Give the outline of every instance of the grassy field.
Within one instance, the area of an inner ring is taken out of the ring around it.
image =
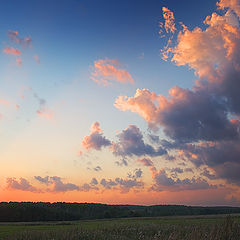
[[[152,239],[171,240],[198,240],[202,239],[211,240],[240,240],[240,216],[236,215],[230,217],[224,216],[201,216],[146,218],[123,219],[105,220],[95,220],[71,222],[55,222],[33,223],[0,223],[0,239],[11,240],[58,240],[62,239],[71,240],[105,240],[109,239],[120,240],[148,240]]]

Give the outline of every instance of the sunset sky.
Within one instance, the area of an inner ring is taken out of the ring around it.
[[[0,70],[1,75],[0,86],[0,201],[40,201],[93,202],[115,204],[141,204],[148,205],[157,204],[218,205],[240,206],[240,30],[239,26],[240,8],[240,0],[204,0],[200,1],[186,0],[124,0],[120,1],[78,0],[23,1],[2,0],[0,11],[0,35],[1,39]]]

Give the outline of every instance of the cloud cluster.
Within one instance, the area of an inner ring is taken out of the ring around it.
[[[113,181],[112,179],[106,180],[104,177],[100,182],[101,185],[106,189],[110,189],[114,188],[119,187],[122,193],[126,193],[130,191],[130,189],[135,188],[142,188],[144,187],[144,183],[141,181],[137,180],[137,178],[130,178],[125,179],[121,178],[115,178]]]
[[[21,38],[19,35],[19,33],[20,32],[16,31],[9,30],[7,36],[8,34],[9,39],[18,44],[19,44],[23,47],[30,47],[31,49],[32,45],[32,41],[31,37],[28,36],[28,37]]]
[[[13,48],[12,48],[7,47],[3,49],[3,52],[6,54],[17,56],[21,55],[21,51],[17,49]]]
[[[166,172],[166,171],[162,169],[163,170],[157,171],[153,171],[153,177],[155,184],[152,186],[150,190],[157,191],[171,191],[176,192],[180,191],[193,190],[212,189],[216,189],[218,185],[212,185],[208,183],[205,179],[198,177],[200,178],[188,178],[182,179],[169,177]]]
[[[207,27],[202,30],[199,26],[190,31],[186,26],[178,35],[176,46],[166,50],[172,53],[172,61],[179,66],[187,66],[195,71],[195,74],[199,77],[192,89],[185,89],[175,86],[169,90],[169,96],[166,97],[146,89],[137,89],[136,93],[133,97],[119,96],[115,102],[115,106],[122,111],[131,111],[137,113],[147,121],[151,129],[156,130],[161,127],[165,134],[171,141],[160,141],[155,137],[151,138],[152,141],[158,142],[166,149],[175,150],[179,150],[178,158],[185,157],[185,160],[191,161],[197,166],[204,166],[211,170],[214,174],[206,171],[201,175],[211,179],[217,178],[224,179],[229,183],[240,185],[239,171],[240,167],[240,96],[239,92],[240,86],[240,32],[239,25],[240,3],[236,0],[220,0],[217,4],[219,9],[224,10],[222,14],[214,12],[212,15],[206,17],[204,23]],[[209,187],[204,179],[191,179],[184,181],[176,179],[172,181],[163,171],[155,175],[156,181],[162,184],[166,181],[171,185],[184,184],[183,189],[195,186]],[[170,25],[167,32],[172,32]]]
[[[134,83],[134,81],[132,77],[128,71],[120,68],[120,64],[119,64],[118,60],[104,59],[100,59],[96,61],[95,60],[93,70],[91,74],[91,79],[99,84],[106,86],[110,85],[113,81],[119,82],[122,83]]]
[[[26,37],[20,37],[19,32],[17,31],[8,30],[7,35],[12,44],[18,45],[19,46],[24,50],[27,48],[32,48],[32,38],[28,36]],[[5,47],[2,51],[6,54],[12,55],[16,57],[16,62],[17,66],[21,66],[22,64],[22,59],[21,54],[22,56],[22,51],[16,48],[12,47]],[[35,55],[34,58],[36,62],[36,63],[40,64],[39,56]]]
[[[97,190],[99,189],[95,186],[98,184],[98,181],[94,178],[93,177],[90,183],[84,183],[83,185],[79,186],[75,184],[71,183],[64,183],[61,177],[55,176],[50,177],[50,176],[43,177],[39,176],[34,176],[35,179],[41,183],[46,185],[50,187],[45,191],[50,192],[55,192],[55,193],[59,192],[78,191],[82,191],[87,192],[91,190]]]

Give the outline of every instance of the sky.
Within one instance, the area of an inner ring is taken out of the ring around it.
[[[0,201],[89,202],[115,204],[177,204],[211,206],[219,205],[240,206],[240,51],[240,31],[239,27],[240,7],[240,0],[204,0],[200,1],[184,0],[149,0],[116,1],[82,0],[23,1],[2,0],[0,12],[0,35],[1,41],[0,64]]]

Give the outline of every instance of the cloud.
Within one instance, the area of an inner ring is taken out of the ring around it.
[[[61,177],[55,176],[50,177],[48,176],[44,177],[38,176],[34,176],[35,179],[40,182],[48,186],[50,185],[50,187],[45,191],[48,192],[59,192],[78,191],[82,191],[87,192],[91,190],[98,190],[98,188],[96,187],[98,184],[98,182],[96,178],[92,178],[91,182],[89,183],[85,183],[80,186],[77,185],[72,183],[64,183]]]
[[[213,178],[220,179],[225,179],[229,183],[236,184],[240,186],[240,177],[239,173],[240,169],[240,141],[222,141],[220,142],[207,142],[196,144],[190,144],[186,146],[183,150],[183,154],[185,155],[187,159],[196,165],[197,167],[202,166],[207,166],[216,174],[212,174],[206,169],[202,174],[210,179],[215,179]]]
[[[147,158],[142,158],[144,159],[138,159],[138,162],[142,163],[144,166],[153,166],[153,161],[152,163],[151,159]]]
[[[13,190],[19,190],[33,192],[40,192],[40,190],[39,190],[33,186],[28,182],[29,181],[23,178],[19,178],[21,179],[17,180],[14,178],[7,178],[7,184],[6,189]]]
[[[108,180],[107,180],[103,178],[100,183],[104,188],[108,189],[112,189],[114,186],[116,189],[117,185],[122,193],[126,193],[130,191],[130,189],[135,188],[142,188],[144,187],[144,183],[142,181],[138,181],[135,177],[135,179],[131,179],[115,178],[115,180],[110,179]]]
[[[39,107],[37,111],[35,112],[39,115],[37,116],[40,116],[47,119],[53,119],[54,117],[53,111],[47,108],[46,105],[46,100],[42,98],[39,97],[38,94],[34,93],[34,98],[37,99],[38,103],[39,103]]]
[[[119,109],[123,111],[129,110],[137,113],[145,119],[148,123],[150,128],[155,129],[162,127],[166,135],[175,140],[182,141],[210,140],[225,139],[235,139],[239,137],[238,129],[240,124],[236,122],[235,123],[231,122],[228,118],[226,106],[224,101],[220,99],[216,99],[214,95],[202,90],[198,90],[194,91],[177,87],[175,87],[169,90],[169,98],[157,94],[146,89],[141,90],[137,89],[136,94],[132,97],[127,98],[122,96],[118,97],[115,102],[115,106]]]
[[[10,104],[10,102],[9,101],[4,99],[0,99],[0,104],[4,106],[9,106]]]
[[[205,179],[199,178],[188,178],[182,179],[176,178],[172,178],[168,176],[164,169],[163,169],[158,172],[159,171],[153,171],[153,178],[155,182],[155,183],[150,189],[150,190],[157,191],[170,191],[174,192],[190,190],[194,190],[211,189],[216,189],[217,187],[216,185],[212,185],[208,183]]]
[[[228,8],[236,13],[239,18],[240,16],[240,5],[238,0],[221,0],[218,2],[217,3],[218,8],[223,10],[227,8]]]
[[[78,190],[76,191],[82,190],[84,189],[74,184],[70,183],[64,183],[63,184],[62,179],[61,177],[53,176],[54,177],[50,177],[50,180],[52,184],[52,187],[50,191],[55,192],[64,192]]]
[[[141,181],[136,180],[138,179],[128,179],[116,178],[115,181],[120,187],[122,193],[126,193],[130,191],[130,189],[135,188],[142,188],[144,187],[144,183]]]
[[[114,181],[110,179],[108,180],[107,181],[104,177],[100,182],[100,183],[103,187],[107,189],[111,189],[113,187],[117,185],[118,184]]]
[[[99,84],[106,86],[110,85],[114,81],[122,83],[134,83],[134,81],[132,77],[128,71],[123,69],[120,69],[119,63],[117,60],[105,59],[100,59],[96,61],[95,60],[93,70],[91,74],[91,79]]]
[[[163,13],[163,17],[165,21],[165,22],[164,26],[167,33],[174,33],[176,30],[175,24],[175,20],[173,12],[168,9],[169,8],[163,7],[162,8]]]
[[[34,58],[37,64],[40,64],[40,60],[38,56],[36,55],[35,54]]]
[[[40,182],[47,185],[51,183],[50,177],[48,176],[44,177],[38,176],[34,176],[35,179]]]
[[[16,58],[17,67],[18,65],[19,67],[22,66],[22,59],[18,57],[19,58]]]
[[[200,174],[205,177],[206,177],[211,180],[215,180],[216,178],[215,174],[213,174],[208,170],[210,169],[204,168],[203,172]]]
[[[102,171],[102,168],[100,166],[96,166],[96,167],[92,169],[97,172]]]
[[[184,170],[180,168],[173,168],[169,170],[173,173],[180,173],[180,174],[184,172]]]
[[[97,185],[98,183],[97,179],[96,178],[92,178],[91,183],[89,184],[93,185]]]
[[[27,37],[21,38],[19,37],[19,33],[20,32],[16,31],[9,30],[7,34],[10,40],[11,40],[16,43],[21,45],[23,47],[32,47],[32,41],[31,37]]]
[[[117,161],[115,162],[117,166],[128,166],[128,161],[126,159],[122,158],[120,161]]]
[[[167,153],[166,150],[165,150],[160,147],[157,149],[154,148],[150,145],[145,143],[143,139],[143,136],[139,128],[134,125],[129,125],[129,127],[121,132],[121,133],[117,135],[119,141],[115,143],[112,143],[112,150],[115,155],[126,157],[127,156],[134,156],[132,155],[138,156],[142,156],[146,155],[153,156],[159,156],[163,155]]]
[[[106,147],[111,145],[111,143],[107,138],[103,136],[102,129],[101,131],[100,124],[97,122],[95,122],[91,127],[91,133],[89,136],[85,136],[83,140],[82,141],[82,145],[85,149],[89,150],[93,149],[97,150],[101,150],[102,147]]]
[[[12,48],[7,47],[3,49],[3,52],[6,54],[17,56],[21,55],[22,54],[20,50],[13,48]]]
[[[128,173],[128,178],[133,179],[137,179],[142,177],[142,175],[143,171],[139,168],[140,169],[135,169],[133,173]]]

